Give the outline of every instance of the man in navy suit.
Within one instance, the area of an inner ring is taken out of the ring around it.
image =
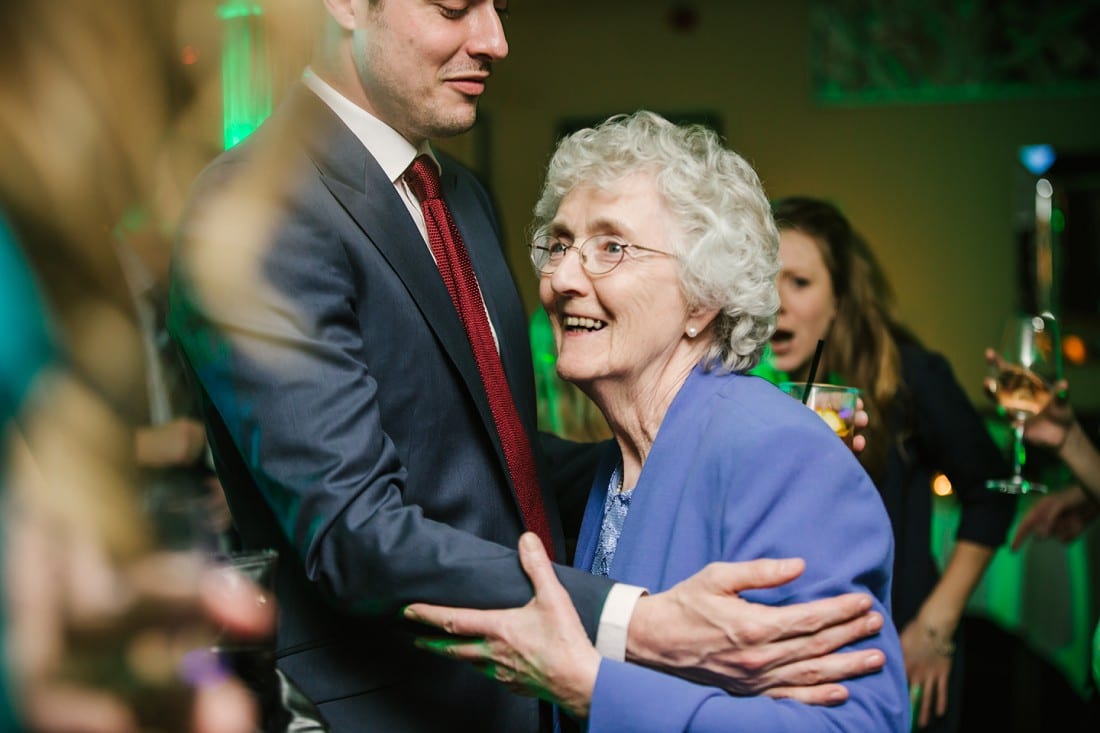
[[[588,491],[584,450],[538,437],[526,318],[506,264],[490,199],[470,173],[430,147],[428,140],[469,130],[494,62],[507,56],[502,0],[325,0],[325,30],[310,69],[269,121],[251,138],[215,161],[198,181],[182,233],[173,283],[171,326],[201,387],[210,444],[243,544],[280,550],[278,664],[314,701],[334,731],[535,731],[540,724],[538,703],[513,694],[475,670],[415,650],[399,609],[413,601],[486,608],[520,606],[532,593],[513,548],[526,526],[524,508],[472,345],[429,247],[429,225],[406,173],[417,157],[427,155],[468,255],[518,418],[531,446],[553,551],[565,561],[559,506],[582,500]],[[836,685],[816,684],[874,670],[881,663],[827,652],[867,632],[869,599],[851,596],[784,608],[756,606],[737,599],[740,589],[783,583],[799,572],[788,565],[763,560],[703,575],[655,596],[561,565],[556,569],[590,635],[606,654],[676,669],[687,676],[719,675],[733,691],[756,692],[773,685],[806,686],[791,693],[823,702]]]

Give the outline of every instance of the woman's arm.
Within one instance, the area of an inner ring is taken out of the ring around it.
[[[910,685],[919,685],[922,690],[919,724],[922,728],[929,723],[933,705],[937,716],[946,714],[948,695],[948,682],[954,650],[953,638],[969,597],[982,577],[994,554],[993,548],[961,539],[955,546],[940,580],[923,603],[917,616],[902,629],[901,640]]]
[[[950,480],[961,509],[956,541],[940,579],[923,600],[917,614],[902,628],[901,638],[910,686],[921,687],[919,725],[926,726],[933,714],[943,715],[947,709],[954,634],[970,596],[982,577],[997,547],[1003,543],[1015,512],[1015,497],[986,490],[985,481],[1006,475],[1010,470],[1001,452],[988,433],[983,420],[956,379],[948,362],[941,356],[910,345],[902,350],[904,375],[914,413],[915,460],[927,471],[942,471]],[[929,533],[930,514],[912,516],[906,524],[911,532]],[[896,578],[895,583],[905,583],[905,578]]]
[[[1064,427],[1064,433],[1059,441],[1052,446],[1056,448],[1057,453],[1079,480],[1083,488],[1096,502],[1100,502],[1100,452],[1087,436],[1079,422],[1070,414],[1068,423]],[[1056,435],[1057,426],[1050,426],[1054,421],[1053,415],[1062,410],[1069,410],[1068,402],[1056,396],[1051,401],[1046,408],[1025,425],[1025,437],[1034,442],[1044,442],[1036,436]],[[1067,386],[1064,381],[1055,386],[1056,391],[1061,384],[1063,391]]]

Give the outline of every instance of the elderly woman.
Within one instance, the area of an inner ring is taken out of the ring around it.
[[[788,585],[743,594],[755,602],[783,605],[852,592],[870,593],[880,613],[888,614],[892,544],[889,520],[873,485],[850,451],[815,414],[761,379],[741,374],[756,363],[773,329],[778,302],[776,287],[778,237],[764,192],[752,168],[703,127],[678,127],[652,113],[641,112],[574,133],[557,147],[537,209],[531,255],[540,277],[540,298],[551,319],[557,343],[559,374],[580,387],[603,412],[614,435],[590,494],[574,564],[652,590],[667,589],[715,560],[738,561],[770,557],[807,558],[805,573]],[[594,731],[730,730],[792,730],[901,731],[908,727],[908,699],[898,639],[889,623],[873,643],[887,653],[884,671],[848,682],[849,699],[834,706],[814,706],[775,697],[738,697],[629,663],[602,658],[587,640],[536,539],[525,534],[520,557],[535,586],[535,598],[526,607],[495,612],[413,605],[405,614],[466,638],[424,641],[425,648],[474,663],[513,688],[546,697]],[[867,640],[847,649],[871,649]]]

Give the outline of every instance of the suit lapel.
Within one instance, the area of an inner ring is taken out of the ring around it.
[[[507,476],[506,461],[477,366],[465,331],[429,250],[388,177],[351,131],[310,91],[302,89],[297,103],[314,107],[308,113],[319,123],[306,128],[306,146],[321,175],[324,184],[398,276],[446,354],[460,374],[476,406]],[[480,239],[487,233],[496,243],[495,232],[472,222],[482,217],[470,217],[470,236]],[[497,276],[490,265],[486,275],[496,280]],[[483,283],[483,292],[493,288]],[[478,263],[488,259],[479,254]]]

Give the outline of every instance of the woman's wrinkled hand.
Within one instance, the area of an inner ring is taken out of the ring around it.
[[[590,642],[568,595],[559,581],[539,539],[533,533],[524,533],[519,542],[519,559],[535,590],[533,599],[523,607],[500,610],[481,610],[414,604],[404,610],[405,617],[444,630],[449,636],[439,638],[422,638],[416,645],[440,656],[470,662],[483,673],[521,694],[541,697],[555,703],[577,718],[587,718],[600,662],[600,655]]]

